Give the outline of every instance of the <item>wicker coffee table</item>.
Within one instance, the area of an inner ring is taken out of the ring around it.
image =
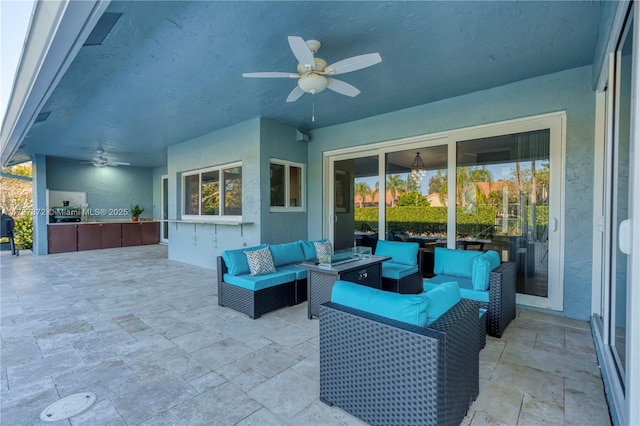
[[[319,306],[323,303],[330,301],[332,288],[334,283],[339,280],[343,280],[380,289],[382,288],[381,265],[382,262],[389,259],[389,257],[371,255],[354,261],[330,267],[322,267],[315,263],[311,262],[304,262],[298,265],[307,269],[308,319],[319,315]]]

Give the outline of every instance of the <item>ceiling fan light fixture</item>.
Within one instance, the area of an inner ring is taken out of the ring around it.
[[[299,86],[303,91],[307,93],[316,94],[321,92],[325,90],[329,83],[328,79],[326,77],[316,74],[310,74],[301,77],[298,81]]]

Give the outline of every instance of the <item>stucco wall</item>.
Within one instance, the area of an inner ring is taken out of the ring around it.
[[[260,119],[256,118],[225,129],[203,135],[168,148],[168,161],[167,168],[169,179],[169,219],[182,219],[182,173],[190,171],[242,161],[242,220],[253,223],[241,226],[185,223],[169,223],[169,259],[176,260],[208,268],[215,269],[215,257],[225,249],[260,244]]]
[[[344,124],[312,131],[312,141],[309,145],[308,192],[308,204],[309,238],[322,238],[322,154],[326,151],[454,129],[563,110],[567,112],[566,152],[571,154],[566,156],[565,201],[565,234],[564,311],[560,314],[575,318],[588,319],[590,315],[593,184],[594,126],[595,95],[591,88],[592,67],[588,66],[535,78],[487,90]]]
[[[145,209],[140,218],[153,218],[152,169],[135,167],[111,167],[97,168],[91,165],[78,164],[68,160],[54,157],[48,157],[46,163],[47,189],[52,190],[86,192],[89,209],[94,213],[104,210],[105,214],[93,214],[94,218],[104,220],[127,219],[131,216],[118,214],[124,209],[130,209],[133,205],[138,204]]]
[[[270,160],[273,158],[305,164],[307,163],[307,143],[296,141],[296,128],[265,119],[261,119],[260,139],[261,163],[260,183],[262,187],[261,220],[261,240],[265,243],[283,243],[305,239],[307,235],[307,217],[306,212],[270,212]]]

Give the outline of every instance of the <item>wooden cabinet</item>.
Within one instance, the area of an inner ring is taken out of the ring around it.
[[[101,228],[100,224],[85,224],[77,226],[77,250],[89,250],[98,249],[102,248],[101,243]]]
[[[67,224],[62,224],[60,225],[52,225],[48,226],[48,254],[57,253],[68,252],[77,250],[77,225]]]
[[[158,244],[160,235],[160,222],[143,222],[141,229],[141,244],[143,245]]]
[[[114,248],[122,246],[121,223],[100,223],[101,233],[101,248]]]
[[[141,245],[142,223],[122,223],[122,246],[124,247]]]
[[[114,223],[105,223],[57,224],[48,226],[48,253],[54,253],[105,248],[114,248],[118,247],[155,244],[159,243],[160,222],[146,222]]]

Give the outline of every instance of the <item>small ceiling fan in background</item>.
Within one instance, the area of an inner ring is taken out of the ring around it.
[[[118,162],[109,160],[106,155],[104,151],[99,149],[100,150],[96,150],[96,156],[91,160],[86,161],[84,160],[72,160],[79,164],[91,164],[96,167],[100,168],[110,166],[127,166],[131,163],[123,162]]]
[[[337,93],[352,97],[357,96],[360,92],[356,87],[343,81],[332,78],[330,76],[343,74],[365,68],[383,61],[379,53],[373,53],[356,56],[339,61],[329,65],[324,59],[314,56],[321,46],[320,42],[316,40],[309,40],[305,42],[301,37],[289,35],[288,39],[290,48],[298,62],[297,73],[277,72],[262,72],[242,73],[243,77],[258,78],[294,78],[298,80],[296,86],[287,97],[286,102],[293,102],[299,99],[304,93],[317,94],[327,88]]]

